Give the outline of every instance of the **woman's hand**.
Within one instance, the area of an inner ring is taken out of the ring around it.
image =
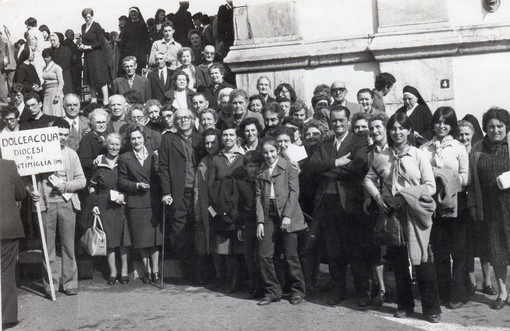
[[[120,205],[126,204],[125,203],[125,198],[124,194],[120,193],[119,193],[118,197],[115,201],[115,203],[119,204]]]
[[[369,213],[368,208],[371,204],[372,199],[370,198],[366,198],[363,203],[363,209],[364,213],[368,215]]]
[[[243,235],[242,230],[237,230],[237,238],[241,243],[243,240]]]
[[[92,213],[95,215],[100,215],[100,211],[98,207],[99,206],[94,206],[92,209]]]
[[[291,220],[290,218],[285,216],[285,217],[282,218],[282,222],[281,227],[282,231],[288,231],[290,228]]]
[[[351,154],[350,152],[345,155],[335,160],[335,166],[343,166],[351,162],[352,160],[349,158]]]
[[[103,156],[103,154],[98,155],[94,160],[93,163],[94,166],[97,166],[100,162]]]
[[[389,209],[389,208],[386,203],[385,203],[383,198],[381,194],[378,194],[375,198],[375,200],[379,208],[385,213],[387,213]]]
[[[263,223],[259,223],[257,224],[256,235],[258,240],[261,241],[263,239],[264,235],[264,225]]]

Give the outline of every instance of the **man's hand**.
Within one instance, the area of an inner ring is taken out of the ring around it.
[[[145,183],[140,182],[136,184],[136,188],[139,190],[144,191],[148,190],[150,187],[150,185],[146,183]]]
[[[38,191],[34,190],[35,191],[30,191],[30,195],[32,200],[35,202],[36,202],[40,201],[41,197],[40,193]]]
[[[258,225],[257,223],[256,235],[258,240],[261,241],[263,239],[264,235],[264,225],[263,223],[259,223]]]
[[[241,243],[243,240],[243,235],[242,230],[237,230],[237,238]]]
[[[375,200],[379,208],[385,213],[387,213],[389,209],[389,208],[386,203],[385,203],[383,198],[381,194],[378,194],[375,198]]]
[[[285,216],[285,217],[282,218],[282,222],[281,227],[282,231],[288,231],[290,228],[291,220],[290,218]]]
[[[161,200],[163,204],[170,205],[173,203],[173,199],[169,193],[168,195],[164,195]]]
[[[335,160],[335,166],[343,166],[347,164],[352,161],[349,157],[350,157],[351,153],[350,152],[345,155]]]

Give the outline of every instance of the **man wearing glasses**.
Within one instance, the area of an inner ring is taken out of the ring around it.
[[[5,106],[2,110],[2,118],[5,124],[5,126],[0,132],[1,133],[6,133],[15,132],[19,131],[19,124],[18,120],[19,116],[19,112],[17,108],[13,106],[7,105],[9,106]]]
[[[330,91],[331,95],[333,98],[333,104],[343,106],[349,109],[351,116],[358,112],[362,112],[363,108],[360,104],[356,103],[350,102],[345,99],[348,92],[345,82],[341,81],[334,81],[331,86]]]
[[[193,202],[193,187],[197,163],[205,156],[206,152],[199,132],[193,128],[194,117],[190,109],[179,109],[173,115],[175,132],[168,132],[163,135],[159,153],[159,168],[161,180],[162,198],[163,203],[170,206],[167,210],[167,218],[169,227],[170,250],[180,259],[185,277],[189,279],[194,276],[193,257],[193,225],[194,221]]]
[[[49,115],[43,113],[42,108],[42,104],[40,96],[36,93],[31,92],[24,95],[26,111],[28,110],[31,116],[28,120],[20,124],[20,130],[27,130],[48,127],[57,119],[56,117]]]

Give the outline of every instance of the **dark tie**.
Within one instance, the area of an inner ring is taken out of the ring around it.
[[[164,77],[163,70],[160,70],[160,79],[163,83],[164,85],[165,83]]]

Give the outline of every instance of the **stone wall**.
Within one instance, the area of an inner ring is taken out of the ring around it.
[[[408,84],[417,87],[433,109],[440,105],[450,105],[463,108],[458,112],[472,112],[479,116],[491,101],[503,107],[510,107],[510,99],[490,93],[510,85],[509,65],[510,45],[510,2],[504,0],[496,13],[489,13],[483,10],[482,0],[363,0],[314,0],[269,0],[252,2],[246,0],[234,2],[235,9],[236,43],[225,60],[237,74],[239,86],[254,94],[256,79],[259,75],[267,75],[272,79],[273,87],[282,82],[287,82],[294,85],[299,96],[309,103],[315,85],[319,83],[330,83],[335,79],[345,80],[350,91],[347,98],[355,102],[357,89],[373,86],[374,75],[384,71],[393,73],[397,80],[395,88],[386,98],[391,112],[401,106],[402,87]],[[447,78],[450,84],[448,88],[441,88],[440,81]],[[475,91],[471,90],[479,81],[484,84]]]

